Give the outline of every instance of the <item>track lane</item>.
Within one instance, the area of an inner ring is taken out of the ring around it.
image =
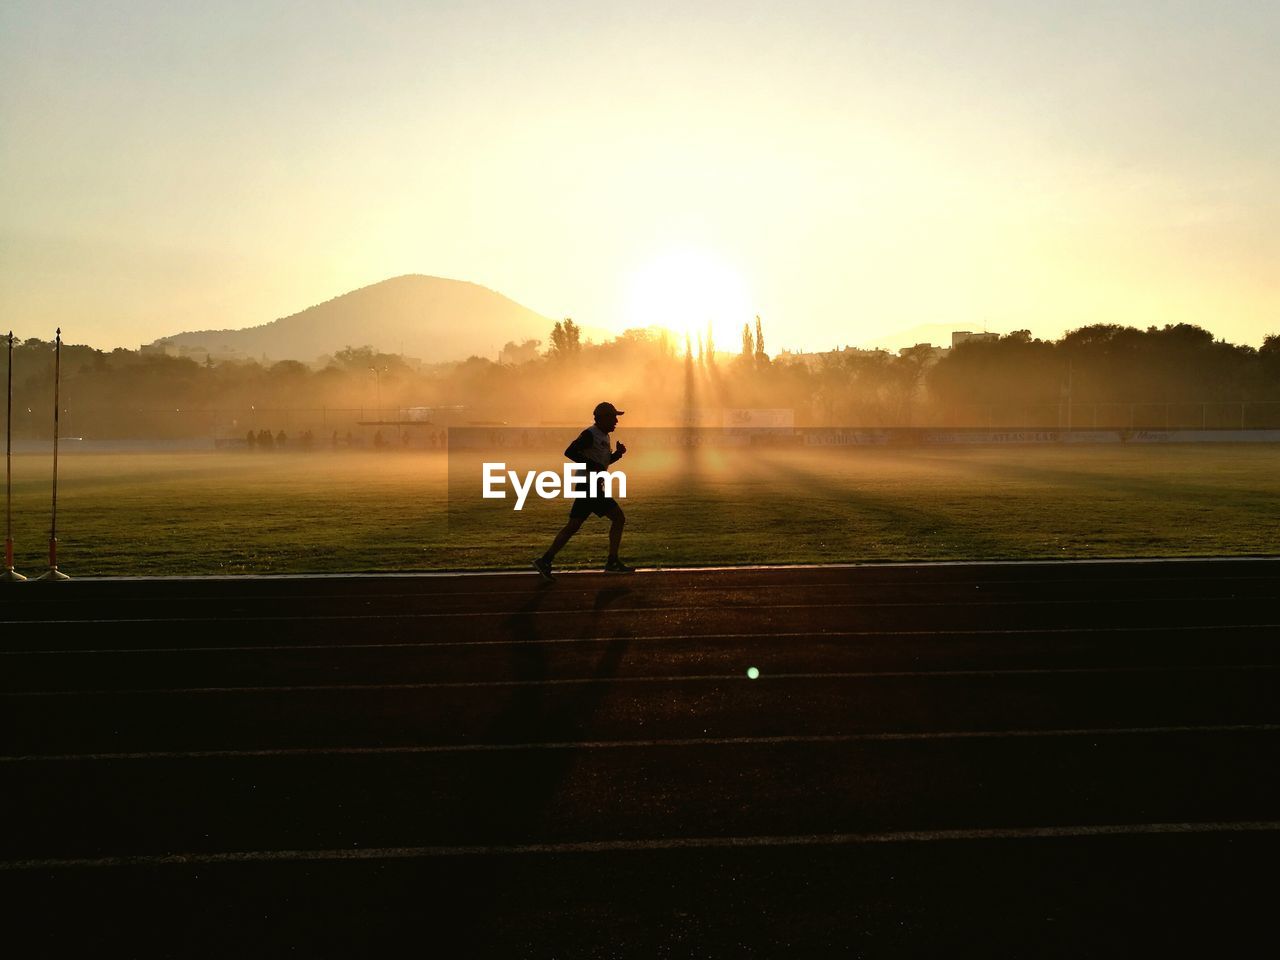
[[[618,676],[674,675],[687,676],[721,673],[748,660],[765,674],[867,671],[1112,668],[1139,667],[1157,661],[1164,667],[1251,664],[1268,665],[1280,662],[1280,623],[1225,625],[991,632],[915,631],[789,634],[785,632],[696,636],[638,636],[623,638],[543,638],[523,640],[271,644],[200,647],[10,651],[0,658],[0,695],[28,691],[75,691],[140,689],[142,679],[153,689],[204,687],[507,681],[523,679],[537,648],[551,677],[590,677],[611,643],[627,642],[627,656],[618,664]]]
[[[84,936],[131,951],[223,956],[247,931],[261,951],[360,954],[417,928],[467,936],[472,953],[508,956],[829,955],[868,941],[897,953],[953,951],[959,937],[1038,956],[1098,954],[1098,943],[1183,946],[1262,928],[1280,801],[1266,774],[1280,758],[1275,613],[1280,596],[1280,561],[1239,561],[813,568],[564,576],[548,592],[530,575],[75,583],[0,591],[0,796],[22,829],[0,838],[0,891],[27,932],[56,952]],[[124,643],[106,620],[169,619],[131,625]],[[56,922],[68,908],[86,920],[83,931]],[[130,939],[110,933],[133,916]]]
[[[0,756],[162,750],[289,747],[678,738],[714,730],[718,736],[1053,728],[1162,726],[1271,723],[1280,718],[1280,670],[1234,666],[1209,670],[1148,668],[1115,672],[980,672],[891,675],[767,677],[751,682],[737,669],[721,677],[624,680],[612,666],[572,684],[536,678],[517,685],[424,685],[86,694],[0,697]]]
[[[249,850],[467,846],[778,835],[813,835],[1090,825],[1271,821],[1280,799],[1280,788],[1257,772],[1280,742],[1276,730],[1037,738],[1031,751],[1026,739],[1002,737],[834,742],[679,744],[651,747],[373,755],[273,756],[91,763],[39,762],[0,766],[7,803],[31,828],[0,842],[3,860]],[[519,805],[493,785],[514,778],[520,782]]]

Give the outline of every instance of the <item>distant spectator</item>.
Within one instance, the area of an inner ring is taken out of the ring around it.
[[[287,438],[285,433],[282,428],[276,435],[275,440],[276,447],[281,450],[284,450],[287,442]]]
[[[250,451],[254,449],[256,444],[256,436],[253,430],[248,430],[246,438],[247,447]]]
[[[257,443],[259,448],[266,451],[272,451],[274,444],[272,436],[269,430],[264,429],[258,432]]]

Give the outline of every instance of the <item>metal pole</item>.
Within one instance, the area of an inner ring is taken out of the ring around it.
[[[51,522],[49,546],[49,570],[36,580],[70,580],[68,576],[57,569],[56,542],[56,515],[57,493],[59,424],[60,397],[59,393],[60,379],[60,349],[61,345],[60,328],[56,332],[55,351],[54,419],[53,472]]]
[[[6,427],[6,528],[5,551],[5,570],[0,576],[0,580],[13,582],[27,580],[24,576],[15,572],[13,563],[12,512],[11,455],[12,384],[13,334],[11,330],[8,334]]]

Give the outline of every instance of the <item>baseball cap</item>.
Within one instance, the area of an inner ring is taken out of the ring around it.
[[[599,418],[606,415],[612,414],[618,416],[622,416],[625,411],[619,410],[611,403],[607,402],[600,402],[594,409],[593,413],[594,417]]]

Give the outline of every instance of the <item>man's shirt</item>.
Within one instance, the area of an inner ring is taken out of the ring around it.
[[[568,458],[576,462],[586,463],[590,471],[606,471],[614,460],[611,441],[608,433],[593,425],[583,431],[575,441],[566,449],[565,454]]]

